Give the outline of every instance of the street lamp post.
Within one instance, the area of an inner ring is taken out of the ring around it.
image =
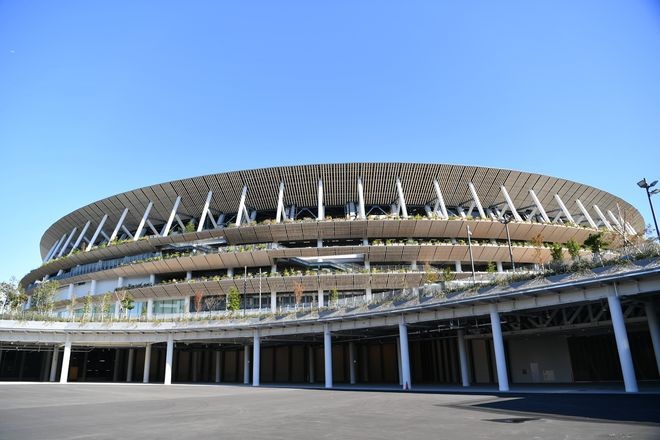
[[[472,233],[471,233],[469,225],[467,227],[467,236],[468,240],[469,256],[470,258],[472,275],[473,285],[476,285],[476,278],[475,273],[474,262],[471,244],[471,237]]]
[[[510,236],[508,224],[512,221],[512,216],[510,215],[506,214],[500,219],[499,220],[500,222],[505,225],[506,234],[507,238],[509,252],[510,260],[512,267],[513,272],[515,272],[515,264],[512,251],[512,248]]]
[[[638,186],[646,190],[647,195],[649,202],[657,236],[660,243],[660,230],[658,229],[658,225],[653,206],[651,197],[652,195],[660,193],[660,189],[650,190],[659,182],[656,180],[651,183],[647,183],[645,178],[637,183]]]

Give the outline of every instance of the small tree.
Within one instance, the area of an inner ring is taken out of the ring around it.
[[[302,299],[303,293],[304,291],[303,286],[300,282],[296,281],[293,285],[293,291],[295,303],[297,305],[299,305]]]
[[[93,307],[93,298],[90,291],[89,291],[85,297],[85,299],[83,305],[83,319],[90,318],[91,320],[91,316]]]
[[[59,288],[59,282],[55,280],[53,281],[46,281],[39,284],[35,287],[32,293],[32,307],[37,313],[46,314],[52,312],[55,294]]]
[[[329,298],[331,303],[336,305],[338,303],[339,297],[339,293],[337,289],[338,288],[332,288],[330,291],[330,293]]]
[[[186,233],[195,232],[196,230],[196,225],[194,219],[190,219],[186,225],[185,226],[185,231]]]
[[[588,247],[594,255],[599,257],[601,250],[605,248],[609,244],[604,239],[602,231],[594,234],[590,234],[584,242],[584,245]]]
[[[227,294],[227,310],[234,312],[238,311],[240,308],[240,294],[238,290],[235,286],[231,286]]]
[[[202,291],[197,291],[194,295],[194,303],[195,311],[198,313],[202,311],[203,309],[204,304],[203,299],[204,296]]]
[[[219,297],[215,295],[210,295],[212,296],[205,296],[204,301],[205,307],[208,312],[214,311],[220,301]]]
[[[575,240],[571,239],[566,242],[566,247],[573,261],[578,261],[579,259],[579,254],[581,247]]]
[[[2,312],[14,312],[20,309],[27,300],[27,296],[15,277],[13,277],[7,282],[0,282],[0,299],[2,302]]]
[[[553,263],[559,264],[563,262],[563,248],[561,244],[559,243],[552,243],[550,248],[551,254],[551,256]]]
[[[443,277],[442,275],[443,281],[448,282],[453,281],[455,278],[455,274],[451,269],[450,267],[445,267],[443,270]]]
[[[490,261],[487,265],[486,272],[489,273],[495,273],[497,269],[496,270],[496,265],[494,262]]]
[[[75,291],[71,296],[68,306],[69,315],[72,320],[74,320],[75,316],[75,309],[77,302],[77,297],[75,293]]]
[[[539,233],[532,237],[531,242],[535,249],[534,259],[536,264],[542,267],[545,263],[543,256],[542,250],[544,241],[542,235]]]
[[[437,283],[439,279],[439,275],[436,270],[434,270],[430,264],[426,263],[424,266],[425,276],[425,282],[428,284],[432,284]]]
[[[120,301],[121,307],[124,312],[125,317],[128,317],[129,311],[133,310],[135,306],[133,297],[127,292],[126,291],[124,296]]]
[[[106,292],[102,297],[101,302],[101,315],[102,313],[101,319],[103,320],[104,318],[109,316],[111,307],[112,297],[110,292]]]

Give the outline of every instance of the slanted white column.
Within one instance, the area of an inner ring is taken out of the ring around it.
[[[591,227],[593,228],[597,228],[597,226],[588,212],[582,203],[579,199],[576,199],[576,203],[578,207]]]
[[[50,249],[46,255],[42,260],[44,263],[50,260],[53,255],[57,250],[61,242],[63,241],[66,234],[62,237],[63,238],[57,240]]]
[[[244,353],[243,372],[243,383],[245,384],[249,384],[250,380],[249,374],[250,358],[250,349],[248,343],[244,344],[244,348],[243,355]]]
[[[276,313],[277,309],[277,302],[276,291],[274,290],[272,291],[271,292],[270,301],[271,313]]]
[[[366,219],[366,213],[365,204],[363,184],[360,176],[357,181],[358,195],[358,215],[359,219],[364,220]]]
[[[71,353],[71,341],[67,339],[65,343],[64,348],[60,381],[61,384],[67,383],[68,379],[69,368]]]
[[[167,341],[166,354],[166,359],[164,381],[164,385],[171,385],[172,381],[173,352],[174,346],[173,335],[169,333]]]
[[[143,378],[143,383],[149,383],[150,370],[151,354],[151,344],[146,344],[145,349],[144,365]]]
[[[501,261],[497,261],[496,264],[497,272],[500,273],[504,272],[503,267],[503,263]]]
[[[496,304],[490,304],[490,316],[494,350],[495,352],[497,373],[498,377],[498,385],[500,391],[509,391],[506,360],[500,319]]]
[[[174,203],[167,222],[164,228],[160,234],[164,237],[168,236],[170,230],[179,206],[181,199],[180,195],[179,197],[178,195]]]
[[[92,222],[88,220],[85,224],[81,232],[76,240],[73,245],[69,254],[70,254],[76,249],[77,249],[81,242],[84,237],[85,234],[91,223]]]
[[[318,301],[318,307],[320,308],[324,307],[324,292],[322,288],[319,288],[317,293]]]
[[[613,327],[615,335],[616,343],[626,392],[638,392],[638,387],[633,364],[624,318],[619,298],[617,294],[616,284],[613,284],[612,288],[608,294],[607,298]]]
[[[564,214],[566,218],[569,222],[574,224],[576,223],[573,218],[572,216],[566,207],[564,203],[558,194],[555,194],[554,197],[559,206],[561,210]]]
[[[314,383],[315,381],[315,364],[314,349],[312,345],[308,346],[308,359],[309,379],[309,383]]]
[[[448,214],[444,199],[437,179],[434,179],[433,184],[436,194],[437,199],[436,203],[434,207],[434,212],[438,213],[439,208],[441,216],[445,219],[448,219]]]
[[[353,385],[356,383],[356,358],[355,360],[356,355],[355,351],[356,351],[355,343],[351,341],[349,344],[349,370],[350,384]]]
[[[477,193],[475,188],[472,182],[468,182],[468,186],[474,202],[477,208],[481,218],[486,218],[486,216],[484,210]]]
[[[655,356],[658,374],[660,374],[660,325],[658,322],[657,313],[654,306],[654,302],[649,301],[645,303],[645,310],[646,314],[653,347]]]
[[[93,246],[105,223],[109,215],[105,214],[102,218],[90,241],[85,249],[85,251],[90,251]]]
[[[502,194],[504,197],[508,206],[514,217],[516,221],[521,222],[522,222],[522,219],[518,213],[509,194],[504,185],[501,185],[501,190]]]
[[[62,257],[65,251],[73,236],[76,232],[78,227],[74,227],[73,229],[65,241],[58,254],[57,253],[57,258]]]
[[[529,189],[529,193],[533,200],[541,216],[546,223],[550,223],[550,220],[543,206],[537,196],[533,189]]]
[[[244,213],[246,210],[245,203],[247,191],[247,186],[244,186],[241,193],[238,210],[236,220],[236,226],[241,226],[242,221]],[[249,216],[246,215],[246,220],[248,224],[249,222]]]
[[[197,232],[201,232],[203,229],[205,222],[207,216],[209,212],[210,203],[213,195],[212,191],[209,191],[201,214],[197,230]],[[212,220],[212,224],[216,222],[213,220],[213,216],[211,214],[210,219]],[[217,227],[217,224],[214,224],[214,227]]]
[[[332,360],[332,356],[331,335],[330,329],[328,324],[324,324],[324,358],[325,388],[333,388]]]
[[[59,356],[59,348],[56,344],[53,349],[52,357],[51,360],[50,375],[49,380],[50,382],[54,382],[56,380],[56,376]]]
[[[122,213],[117,223],[115,228],[109,238],[108,242],[112,242],[117,236],[119,231],[123,225],[123,223],[126,217],[128,212],[128,208],[125,208]]]
[[[146,208],[135,234],[134,235],[133,240],[136,241],[139,239],[148,218],[149,213],[153,206],[153,203],[150,201]]]
[[[401,217],[404,219],[408,219],[408,215],[407,208],[404,195],[402,188],[401,182],[399,177],[397,177],[396,182],[396,187],[398,195],[399,208],[401,211]]]
[[[318,187],[317,216],[317,220],[324,220],[325,217],[324,212],[324,208],[323,187],[323,183],[321,179],[319,179],[318,183]]]
[[[286,219],[286,215],[284,207],[283,195],[284,189],[284,183],[285,182],[281,181],[279,186],[278,197],[276,217],[276,223],[280,223],[282,220]]]
[[[469,380],[468,362],[464,331],[465,330],[459,329],[457,335],[458,349],[459,353],[460,367],[462,386],[467,387],[470,385]]]
[[[130,348],[128,352],[127,370],[126,381],[127,382],[131,382],[132,380],[133,373],[134,357],[134,349]]]
[[[401,376],[403,384],[402,385],[404,390],[408,390],[411,389],[411,380],[410,361],[408,339],[407,327],[402,317],[399,323],[399,343],[400,347],[401,359]]]
[[[221,379],[222,368],[221,357],[221,351],[217,350],[216,352],[215,350],[215,381],[216,383],[220,383]]]
[[[603,213],[598,206],[594,204],[593,207],[597,214],[600,219],[607,229],[611,231],[613,229],[611,225]]]
[[[260,386],[260,339],[259,330],[256,329],[254,330],[253,341],[253,386],[256,387]]]

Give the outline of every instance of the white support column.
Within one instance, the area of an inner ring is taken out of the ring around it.
[[[136,241],[139,239],[148,218],[149,213],[153,206],[153,203],[150,201],[145,211],[137,229],[135,234],[134,235],[133,240]]]
[[[277,302],[276,291],[274,290],[271,291],[270,301],[271,313],[276,313],[277,309]]]
[[[73,236],[76,232],[78,227],[74,227],[73,229],[65,241],[58,254],[57,253],[57,258],[62,257],[65,251]]]
[[[245,384],[249,384],[250,380],[249,374],[250,362],[250,349],[249,345],[245,342],[243,352],[244,356],[243,363],[243,383]]]
[[[598,206],[594,204],[593,207],[597,214],[600,219],[607,229],[611,231],[613,229],[611,225],[603,213]]]
[[[653,302],[649,301],[645,303],[645,310],[653,347],[655,356],[657,369],[657,372],[660,376],[660,325],[658,321],[657,314],[655,307]]]
[[[564,214],[567,220],[571,223],[576,224],[572,216],[566,207],[564,203],[558,194],[555,194],[554,197],[559,206],[561,210]]]
[[[588,212],[582,203],[579,199],[576,199],[576,203],[578,207],[591,227],[593,228],[597,228],[597,226]]]
[[[145,349],[144,365],[143,378],[143,383],[149,383],[151,355],[151,344],[146,344]]]
[[[474,204],[477,208],[481,218],[487,218],[482,205],[478,196],[475,188],[472,182],[468,182],[468,186],[473,199]]]
[[[260,386],[260,339],[259,330],[255,328],[253,338],[253,381],[252,386],[256,387]]]
[[[522,222],[522,219],[516,209],[515,206],[504,185],[501,185],[501,190],[502,194],[504,197],[508,206],[512,213],[516,221],[521,222]]]
[[[314,349],[312,345],[308,346],[308,359],[309,379],[309,383],[314,383],[315,381],[315,362]]]
[[[60,379],[61,384],[67,383],[68,379],[69,368],[71,353],[71,341],[67,339],[65,343],[64,348],[62,364]]]
[[[437,214],[439,208],[441,215],[444,219],[448,219],[448,214],[444,199],[437,179],[434,179],[433,183],[436,194],[437,200],[435,205],[434,210]]]
[[[59,244],[60,243],[60,239],[59,239],[55,241],[55,242],[51,247],[47,253],[43,259],[42,257],[42,262],[44,263],[49,260],[51,255],[52,255]]]
[[[457,333],[457,337],[459,356],[460,363],[461,381],[463,387],[468,387],[470,384],[469,379],[468,362],[464,331],[463,329],[459,329]]]
[[[58,251],[60,247],[60,245],[62,245],[66,238],[67,234],[65,233],[55,244],[44,260],[44,262],[50,261],[55,255]]]
[[[497,272],[500,273],[504,272],[503,267],[502,261],[497,261],[496,264]]]
[[[213,195],[212,191],[209,191],[201,214],[197,230],[197,232],[201,232],[203,229],[205,222],[207,216],[209,211],[210,203],[212,199],[212,195]],[[210,218],[211,219],[213,223],[215,223],[212,215]],[[215,228],[218,225],[214,225]]]
[[[222,365],[221,352],[222,351],[219,350],[215,351],[215,383],[221,383]]]
[[[396,340],[395,342],[397,350],[397,357],[398,377],[399,385],[402,386],[403,384],[402,368],[401,357],[401,349],[400,338],[396,336]]]
[[[184,299],[184,314],[186,314],[186,315],[190,313],[190,297],[188,296],[187,295]]]
[[[495,350],[496,365],[498,380],[499,391],[509,391],[509,389],[506,360],[500,319],[496,304],[490,304],[490,315],[494,352]]]
[[[126,382],[132,382],[133,371],[134,359],[134,349],[130,348],[128,351],[127,369]]]
[[[241,226],[243,218],[244,213],[246,210],[245,202],[247,193],[247,186],[244,186],[241,193],[238,210],[236,218],[236,226]],[[246,220],[249,224],[249,218],[250,217],[246,216]]]
[[[332,356],[331,335],[330,328],[328,324],[324,324],[324,362],[325,384],[325,388],[333,388],[332,360]]]
[[[624,318],[619,298],[617,292],[616,283],[612,287],[607,297],[618,353],[626,392],[638,392],[638,387],[633,364]]]
[[[456,261],[455,262],[455,272],[458,273],[462,273],[462,262],[458,260]]]
[[[355,343],[351,341],[349,344],[349,372],[350,384],[352,385],[356,384],[356,358],[355,360],[356,355],[355,351],[356,351]]]
[[[147,319],[152,319],[153,315],[153,299],[148,299],[147,302],[147,308],[146,315]]]
[[[53,349],[53,351],[51,359],[51,363],[49,381],[51,382],[55,382],[58,364],[59,356],[59,348],[56,344]]]
[[[164,385],[171,385],[172,381],[173,354],[174,346],[173,335],[169,333],[167,340],[166,353],[165,368],[164,381]]]
[[[128,208],[125,208],[122,213],[116,225],[116,226],[108,240],[108,243],[112,241],[116,238],[119,231],[123,225],[123,223],[128,213]]]
[[[365,202],[363,184],[361,177],[358,177],[357,183],[358,195],[358,217],[362,220],[366,220],[366,215]]]
[[[284,183],[285,182],[281,181],[279,186],[278,197],[276,217],[276,223],[280,223],[283,222],[281,221],[286,219],[286,215],[284,207],[283,195],[284,191]]]
[[[317,220],[325,220],[324,209],[323,186],[323,183],[321,179],[319,179],[318,183],[318,187],[317,216]]]
[[[403,390],[407,390],[411,389],[411,377],[410,362],[408,338],[407,327],[402,317],[399,323],[399,343],[400,347],[401,359],[401,374],[402,384]]]
[[[615,226],[621,231],[623,231],[623,229],[622,225],[615,215],[609,210],[607,212]]]
[[[85,251],[90,251],[92,248],[98,237],[98,236],[101,232],[104,225],[107,220],[108,216],[106,213],[102,218],[89,243],[85,249]]]
[[[533,200],[541,216],[546,223],[550,223],[550,220],[543,206],[537,196],[533,189],[529,189],[529,193]]]
[[[179,203],[180,205],[181,197],[179,196],[178,195],[174,203],[167,222],[164,228],[161,233],[161,236],[165,237],[168,236],[171,227],[178,209]]]
[[[320,308],[324,307],[324,292],[322,288],[319,288],[317,293],[318,303],[318,307]]]
[[[93,279],[95,280],[91,280],[90,285],[90,289],[89,293],[93,296],[98,292],[96,292],[97,280]]]
[[[85,224],[82,230],[78,236],[78,237],[74,243],[69,254],[70,254],[76,249],[77,249],[81,242],[85,234],[91,223],[92,222],[88,220]]]
[[[398,203],[401,214],[402,219],[408,219],[408,214],[404,194],[399,176],[396,179],[396,187],[398,195]]]

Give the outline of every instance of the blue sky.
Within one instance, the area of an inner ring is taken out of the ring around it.
[[[206,1],[38,1],[0,0],[0,193],[3,209],[0,218],[0,280],[22,275],[40,264],[38,245],[42,233],[52,222],[86,203],[123,191],[168,180],[230,170],[301,163],[370,161],[404,161],[454,163],[513,168],[577,180],[617,194],[637,206],[650,224],[651,218],[645,194],[635,184],[641,177],[660,178],[660,4],[656,1],[403,1],[256,1],[252,2]]]

